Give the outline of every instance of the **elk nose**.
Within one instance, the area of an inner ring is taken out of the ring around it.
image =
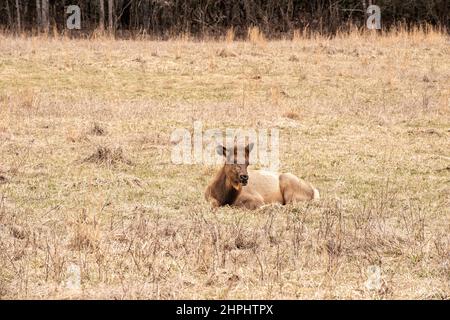
[[[240,175],[240,180],[243,181],[247,182],[248,180],[248,175]]]

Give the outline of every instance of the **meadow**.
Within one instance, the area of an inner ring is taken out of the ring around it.
[[[144,39],[120,40],[106,38],[78,39],[0,35],[0,299],[450,299],[450,49],[448,35],[433,31],[394,31],[381,35],[354,32],[333,37],[294,35],[293,39],[269,40],[253,29],[246,41],[234,40],[232,34],[221,40],[199,40],[182,37],[166,41]],[[321,200],[286,206],[270,206],[254,211],[226,207],[212,209],[204,199],[203,190],[218,168],[201,164],[178,165],[171,163],[171,133],[178,128],[191,129],[197,119],[206,128],[280,129],[280,171],[289,171],[313,183],[320,190]]]

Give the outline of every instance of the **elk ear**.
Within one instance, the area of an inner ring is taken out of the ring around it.
[[[245,149],[246,154],[249,154],[252,150],[254,146],[254,145],[253,141],[252,143],[248,144],[246,148]]]
[[[226,157],[227,153],[227,149],[223,146],[222,145],[218,145],[216,148],[216,151],[218,154],[223,156]]]

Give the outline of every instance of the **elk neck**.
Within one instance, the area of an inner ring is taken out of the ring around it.
[[[211,195],[222,205],[231,205],[234,203],[241,192],[242,188],[240,185],[236,189],[226,175],[225,171],[225,167],[222,168],[218,173],[214,181],[211,186]]]

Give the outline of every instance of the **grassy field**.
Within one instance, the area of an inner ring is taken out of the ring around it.
[[[268,41],[254,32],[248,41],[196,41],[181,39],[164,42],[152,41],[84,40],[0,37],[0,298],[51,299],[55,298],[158,299],[200,298],[305,299],[394,299],[401,298],[450,299],[450,50],[448,37],[438,33],[400,32],[381,36],[351,34],[330,39],[324,38]],[[287,207],[269,206],[254,212],[226,207],[212,210],[203,198],[203,191],[217,168],[203,165],[172,165],[170,135],[175,128],[192,129],[194,120],[200,120],[206,128],[279,128],[281,171],[290,171],[313,183],[321,191],[321,200]]]

